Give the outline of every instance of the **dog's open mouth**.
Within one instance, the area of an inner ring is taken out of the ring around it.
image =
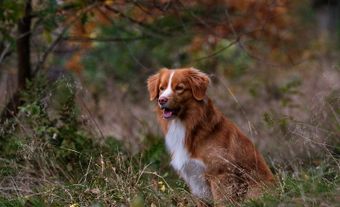
[[[172,118],[172,117],[176,116],[177,112],[178,111],[174,109],[164,108],[163,109],[163,118],[168,119]]]

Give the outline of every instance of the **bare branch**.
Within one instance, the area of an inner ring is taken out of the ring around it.
[[[201,57],[194,60],[195,61],[201,61],[212,57],[217,55],[225,50],[229,48],[235,44],[239,42],[240,37],[237,38],[237,39],[231,42],[226,46],[218,50],[207,56]]]
[[[81,15],[88,12],[100,4],[96,3],[91,5],[86,8],[81,12],[76,15],[62,30],[57,36],[57,37],[52,43],[46,50],[36,65],[35,69],[33,72],[33,76],[37,74],[37,73],[42,67],[46,60],[49,55],[55,48],[63,39],[63,37],[69,29],[78,19]]]
[[[98,37],[94,38],[88,37],[78,37],[70,36],[68,37],[63,37],[63,40],[67,41],[82,42],[89,42],[93,41],[98,42],[118,42],[133,41],[137,41],[146,39],[150,38],[146,36],[133,37],[129,37],[125,38],[121,37]]]
[[[46,50],[43,54],[40,59],[36,65],[36,66],[33,72],[33,78],[37,73],[42,67],[50,53],[51,53],[63,38],[64,33],[65,35],[66,30],[62,32],[61,32],[58,36]]]
[[[7,56],[11,53],[10,48],[11,45],[9,44],[7,44],[4,48],[0,55],[0,65],[1,63],[5,58]]]

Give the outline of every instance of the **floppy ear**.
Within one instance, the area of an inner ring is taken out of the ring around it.
[[[199,101],[203,100],[206,94],[207,89],[210,82],[210,80],[208,76],[204,73],[194,68],[190,68],[192,69],[189,69],[188,78],[189,78],[189,82],[192,92],[194,98]]]
[[[156,73],[158,74],[155,74],[151,76],[147,79],[147,85],[149,93],[150,99],[150,101],[153,101],[158,95],[158,89],[160,73]]]

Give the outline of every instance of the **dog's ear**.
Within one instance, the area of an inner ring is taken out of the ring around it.
[[[150,101],[153,101],[158,95],[159,91],[160,77],[163,72],[169,69],[165,68],[161,68],[158,73],[155,74],[150,76],[147,80],[147,84],[148,90],[149,91]]]
[[[158,74],[155,74],[151,76],[147,79],[147,85],[149,93],[150,99],[150,101],[153,101],[158,95],[158,87],[160,79],[160,73],[156,73]]]
[[[189,82],[192,92],[194,98],[199,101],[203,100],[206,94],[207,89],[210,82],[210,79],[207,74],[204,73],[194,68],[192,68],[188,70],[188,76]]]

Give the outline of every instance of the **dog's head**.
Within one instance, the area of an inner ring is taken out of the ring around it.
[[[153,75],[148,78],[147,82],[150,98],[151,101],[157,99],[158,105],[163,111],[163,118],[170,119],[178,116],[185,111],[192,102],[201,102],[205,97],[207,88],[209,84],[210,80],[208,76],[204,73],[198,70],[193,68],[174,69],[170,69],[162,68],[158,73]]]

